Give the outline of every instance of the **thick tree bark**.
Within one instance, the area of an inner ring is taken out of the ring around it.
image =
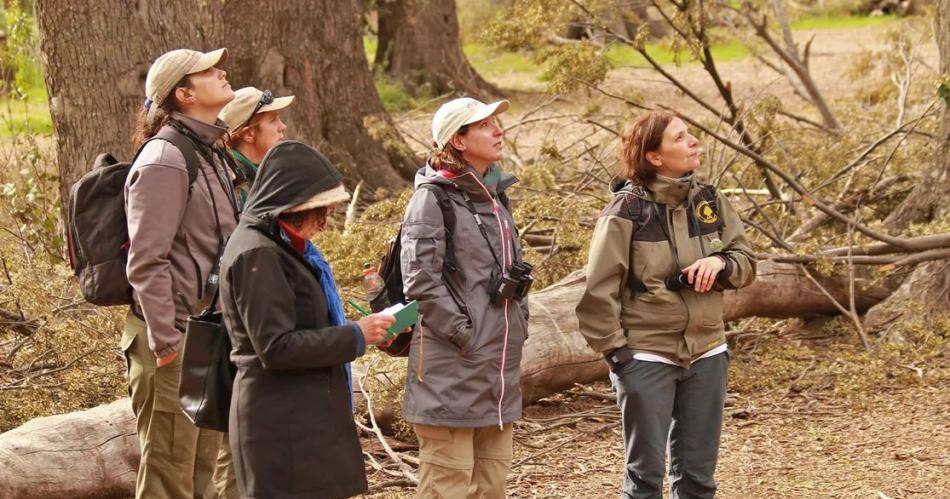
[[[133,418],[128,398],[107,405],[85,411],[33,420],[0,436],[0,497],[21,498],[46,497],[125,497],[132,488],[139,457]],[[600,354],[592,351],[579,333],[574,308],[584,290],[586,276],[580,270],[552,286],[530,295],[531,318],[529,325],[530,334],[522,360],[522,386],[526,404],[571,387],[575,383],[587,383],[606,378],[607,368]],[[727,321],[755,315],[774,317],[791,317],[806,314],[832,314],[837,312],[828,301],[793,265],[764,262],[760,264],[757,281],[751,286],[725,295],[725,313]],[[858,308],[862,312],[888,294],[888,289],[858,287]],[[846,301],[847,283],[839,279],[818,278],[839,301]]]
[[[199,16],[193,15],[193,9],[185,9],[183,2],[154,2],[139,2],[133,5],[123,0],[79,0],[66,2],[54,0],[36,0],[35,7],[40,36],[40,46],[45,58],[46,79],[51,115],[56,134],[62,205],[65,209],[69,187],[88,170],[97,154],[107,151],[127,159],[132,153],[131,140],[136,114],[144,103],[144,82],[150,62],[167,50],[182,47],[209,48]]]
[[[928,327],[937,316],[950,314],[950,261],[945,260],[925,263],[917,267],[889,299],[869,311],[865,320],[866,330],[877,332],[895,331],[895,327],[906,323],[912,317]],[[936,146],[932,168],[923,167],[924,175],[912,192],[885,221],[885,225],[892,229],[902,229],[913,223],[925,223],[950,216],[946,194],[950,189],[950,99],[944,102],[941,138]],[[937,17],[934,23],[940,57],[940,70],[942,75],[950,75],[950,0],[937,0]]]
[[[428,85],[434,94],[459,93],[484,99],[501,94],[499,90],[480,76],[471,65],[462,51],[456,12],[455,0],[378,0],[378,41],[375,64],[382,72],[416,88]]]
[[[360,32],[360,19],[355,2],[330,0],[305,0],[270,2],[251,0],[231,0],[223,4],[219,25],[221,45],[229,47],[231,58],[227,66],[234,89],[250,85],[273,90],[277,95],[292,94],[297,98],[286,112],[290,135],[313,145],[328,154],[354,186],[360,179],[373,188],[397,189],[406,185],[405,179],[411,179],[418,167],[410,150],[383,109],[366,59]]]
[[[57,142],[61,193],[65,201],[70,186],[87,171],[98,152],[109,152],[128,159],[135,116],[143,105],[145,76],[152,61],[167,50],[184,47],[202,50],[228,46],[231,59],[225,66],[234,89],[249,85],[272,88],[276,93],[295,93],[297,100],[287,113],[292,126],[287,135],[323,148],[354,184],[361,179],[373,187],[402,187],[414,172],[412,154],[383,111],[362,49],[357,11],[353,2],[313,1],[251,2],[245,0],[197,3],[180,0],[158,2],[106,0],[36,0],[36,12],[46,64],[46,81]]]

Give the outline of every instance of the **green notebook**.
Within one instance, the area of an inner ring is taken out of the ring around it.
[[[418,303],[414,300],[404,304],[395,304],[377,313],[387,315],[393,315],[396,319],[396,321],[387,331],[386,341],[394,335],[415,324],[418,319]],[[347,300],[349,304],[355,308],[361,315],[369,315],[369,312],[359,306],[352,300]]]
[[[413,300],[405,304],[397,304],[389,307],[379,312],[381,314],[388,315],[392,315],[396,318],[396,322],[387,331],[388,333],[385,339],[387,340],[396,334],[415,324],[418,319],[418,305],[417,301]]]

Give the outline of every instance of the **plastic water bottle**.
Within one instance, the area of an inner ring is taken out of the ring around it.
[[[363,264],[362,279],[362,284],[366,299],[369,302],[379,294],[384,288],[385,284],[382,278],[373,266],[368,262]]]

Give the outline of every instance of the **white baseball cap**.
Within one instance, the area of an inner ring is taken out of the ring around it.
[[[436,112],[433,118],[432,125],[433,140],[439,150],[443,149],[450,139],[461,127],[504,112],[509,108],[509,101],[503,100],[487,104],[472,98],[464,97],[452,100],[442,105]]]

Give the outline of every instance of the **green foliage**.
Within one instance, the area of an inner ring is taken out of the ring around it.
[[[65,254],[64,228],[60,216],[60,197],[58,189],[58,173],[55,168],[55,162],[41,150],[34,136],[22,134],[13,139],[12,160],[6,168],[0,170],[0,215],[10,221],[8,235],[15,237],[32,252],[46,257],[55,262],[63,261]]]
[[[937,96],[945,101],[950,106],[950,75],[945,75],[935,82],[936,92]]]
[[[596,85],[602,82],[606,77],[608,65],[603,53],[591,43],[581,42],[555,48],[547,48],[539,52],[538,59],[545,61],[545,69],[542,75],[542,79],[548,82],[548,91],[554,93],[565,93],[580,88],[585,85]]]

